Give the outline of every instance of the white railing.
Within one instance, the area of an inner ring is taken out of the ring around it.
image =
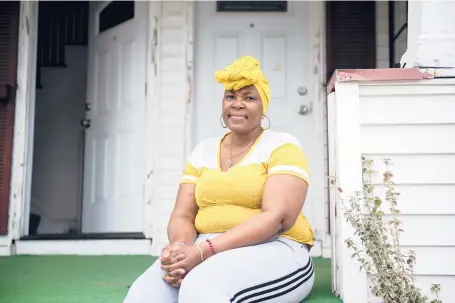
[[[328,121],[329,175],[338,182],[330,191],[331,208],[332,262],[333,291],[339,295],[345,303],[384,302],[371,294],[365,270],[359,271],[360,263],[352,256],[354,251],[347,247],[345,240],[356,237],[350,223],[346,221],[340,194],[345,200],[363,190],[362,173],[362,155],[373,160],[375,170],[383,172],[384,166],[380,159],[391,158],[397,191],[401,193],[398,203],[404,231],[400,237],[400,247],[405,251],[414,250],[416,254],[415,276],[417,285],[432,299],[431,284],[441,284],[440,300],[450,303],[455,294],[455,238],[451,232],[455,223],[455,130],[455,79],[430,79],[429,75],[415,70],[385,70],[353,71],[337,71],[331,81],[328,97]],[[381,180],[376,176],[372,182],[380,188]]]

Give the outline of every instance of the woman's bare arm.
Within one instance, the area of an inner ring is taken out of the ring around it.
[[[212,242],[217,252],[221,252],[226,250],[263,243],[274,238],[283,232],[289,230],[295,223],[302,209],[307,194],[308,186],[307,182],[297,177],[290,175],[273,175],[268,177],[264,187],[261,212],[212,240]],[[203,243],[207,258],[210,254],[210,249],[207,243]]]
[[[195,199],[194,193],[195,191],[195,184],[180,184],[174,209],[171,215],[167,230],[168,234],[169,242],[172,243],[180,242],[186,245],[192,245],[197,237],[197,232],[195,228],[195,219],[198,209]]]

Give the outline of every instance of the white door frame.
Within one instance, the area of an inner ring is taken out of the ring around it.
[[[17,240],[24,236],[28,235],[28,226],[30,207],[31,180],[33,163],[34,119],[36,83],[36,70],[38,39],[38,1],[21,1],[20,6],[17,81],[17,86],[14,126],[12,170],[8,233],[7,237],[0,237],[0,245],[10,246],[12,239]],[[152,176],[155,163],[153,140],[149,139],[154,137],[158,126],[153,124],[156,120],[157,110],[156,102],[158,93],[156,68],[147,68],[146,75],[147,86],[146,107],[146,143],[146,178],[144,182],[144,214],[145,218],[143,231],[146,238],[152,238],[152,202],[153,190],[154,186]],[[156,66],[159,57],[157,53],[156,34],[161,11],[161,3],[152,1],[148,2],[147,39],[147,67]],[[150,56],[151,52],[155,56]]]
[[[325,258],[331,258],[331,237],[328,224],[330,219],[329,202],[330,197],[328,192],[329,186],[329,181],[326,177],[329,172],[328,161],[329,149],[328,151],[327,132],[328,123],[327,116],[327,102],[328,98],[326,88],[327,81],[326,36],[326,1],[310,1],[310,8],[311,12],[310,17],[310,43],[312,51],[311,58],[311,63],[313,76],[312,89],[314,92],[314,100],[313,104],[320,103],[313,110],[317,110],[315,113],[315,131],[321,135],[317,146],[318,150],[317,152],[324,155],[323,163],[318,163],[323,173],[325,179],[324,183],[327,187],[324,193],[325,200],[324,209],[325,218],[319,237],[322,241],[322,256]]]
[[[159,60],[160,56],[159,49],[159,34],[161,18],[161,13],[162,5],[161,1],[148,1],[148,8],[147,33],[146,83],[145,112],[146,117],[145,122],[145,162],[145,178],[143,186],[145,203],[144,210],[144,226],[143,231],[146,238],[153,239],[154,215],[154,196],[156,180],[154,175],[157,159],[156,144],[160,128],[159,122],[159,99],[160,95],[159,82]]]
[[[22,236],[28,234],[28,221],[30,209],[30,199],[33,153],[34,120],[35,102],[36,80],[37,43],[38,17],[38,2],[34,1],[21,1],[20,5],[19,28],[18,62],[17,71],[17,86],[15,108],[13,147],[12,172],[10,202],[8,235],[9,239],[18,239]]]

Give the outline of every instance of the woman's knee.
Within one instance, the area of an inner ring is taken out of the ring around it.
[[[141,303],[150,302],[150,297],[159,300],[156,302],[176,302],[177,294],[177,290],[169,285],[162,279],[161,274],[162,274],[161,270],[157,264],[154,264],[136,279],[130,287],[125,299],[123,303]]]
[[[216,276],[207,276],[203,271],[193,270],[184,278],[181,286],[179,292],[179,303],[192,303],[196,302],[201,303],[225,302],[229,302],[228,295],[226,291],[223,286],[216,280]]]

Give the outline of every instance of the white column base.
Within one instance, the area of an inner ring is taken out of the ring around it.
[[[415,67],[422,68],[455,68],[455,19],[452,14],[455,10],[455,2],[451,1],[409,1],[408,20],[408,47],[400,62],[402,67],[405,63],[407,68],[411,68]]]

